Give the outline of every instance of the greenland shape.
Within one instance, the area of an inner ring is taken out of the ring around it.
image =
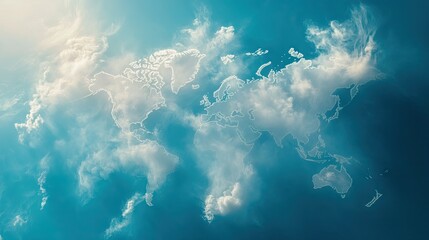
[[[172,76],[171,89],[173,93],[177,94],[181,88],[194,81],[195,77],[199,70],[200,66],[200,61],[206,56],[195,49],[192,49],[184,52],[179,53],[175,54],[171,62],[169,68],[170,66],[172,72]]]

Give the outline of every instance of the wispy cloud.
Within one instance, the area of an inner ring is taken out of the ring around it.
[[[27,223],[27,219],[26,219],[22,216],[21,215],[17,215],[13,218],[12,223],[13,227],[18,227],[22,226]]]
[[[109,228],[105,230],[105,238],[109,238],[115,233],[120,231],[125,228],[130,224],[132,215],[136,206],[146,199],[147,199],[147,195],[143,195],[139,193],[135,193],[130,199],[128,199],[122,211],[121,217],[112,219]]]

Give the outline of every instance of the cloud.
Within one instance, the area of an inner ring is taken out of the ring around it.
[[[131,216],[133,212],[135,207],[145,200],[145,198],[147,202],[147,195],[143,195],[139,193],[135,193],[130,199],[128,199],[122,211],[121,217],[112,219],[109,228],[105,230],[105,238],[109,238],[115,233],[120,231],[129,225],[131,221]]]
[[[5,101],[2,100],[2,103],[0,105],[0,112],[5,112],[12,108],[13,107],[19,102],[20,98],[16,96],[10,99],[8,99]]]
[[[206,218],[210,223],[214,218],[214,216],[219,214],[224,215],[230,212],[234,209],[240,206],[242,202],[241,198],[245,197],[245,194],[241,191],[242,187],[249,185],[253,176],[253,171],[251,165],[247,164],[244,159],[251,149],[252,145],[244,143],[237,134],[235,127],[223,126],[213,122],[201,124],[195,135],[194,144],[198,158],[198,165],[207,172],[207,176],[210,182],[208,192],[205,201],[204,213]]]
[[[222,63],[226,65],[234,61],[235,55],[231,54],[227,54],[229,55],[221,56],[221,59]]]
[[[15,126],[19,133],[19,140],[21,143],[24,141],[24,137],[26,133],[29,134],[40,127],[43,123],[43,119],[39,113],[40,109],[41,109],[41,105],[39,102],[37,97],[35,97],[29,104],[30,108],[30,112],[26,115],[26,122],[24,123],[16,123]]]
[[[178,162],[178,157],[166,151],[164,147],[153,141],[147,141],[137,145],[135,145],[128,148],[122,148],[118,150],[118,152],[121,163],[126,164],[130,162],[137,167],[143,165],[147,170],[147,175],[148,181],[146,189],[146,194],[152,194],[164,181],[166,177],[169,173],[173,171]],[[151,205],[150,198],[146,198],[148,205]]]
[[[259,48],[253,52],[248,52],[244,54],[247,56],[261,56],[266,54],[270,51],[268,50],[262,50],[262,48]]]
[[[265,63],[260,66],[256,72],[256,75],[260,77],[263,77],[261,73],[262,70],[270,65],[271,65],[272,62],[270,61],[266,63]]]
[[[215,36],[214,37],[208,44],[208,50],[213,50],[219,47],[220,47],[224,46],[232,41],[234,37],[235,32],[235,28],[233,26],[229,26],[225,27],[226,26],[221,26],[220,29],[215,32]]]
[[[203,53],[207,55],[207,62],[211,62],[211,60],[217,57],[226,49],[231,48],[230,44],[235,40],[235,30],[234,26],[220,26],[214,33],[210,32],[212,25],[207,16],[208,14],[206,10],[199,13],[199,15],[193,22],[193,28],[185,28],[180,32],[184,33],[181,40],[184,42],[179,44],[187,47],[185,48],[194,48],[199,50]]]
[[[231,212],[240,207],[242,203],[241,196],[241,186],[239,182],[237,182],[228,190],[224,191],[222,196],[216,198],[216,197],[210,194],[206,198],[205,203],[205,207],[204,214],[205,212],[205,217],[210,223],[214,219],[214,215],[217,214],[221,215],[225,215]]]
[[[48,198],[47,191],[45,187],[46,179],[49,169],[49,163],[50,159],[49,155],[45,155],[40,162],[40,166],[41,170],[40,174],[37,180],[39,187],[39,193],[42,197],[41,203],[40,206],[40,210],[43,210],[47,202]]]
[[[21,216],[21,215],[17,215],[13,218],[12,223],[13,227],[20,227],[27,223],[28,220]]]
[[[206,56],[201,63],[201,69],[199,77],[195,80],[201,80],[209,78],[210,82],[206,82],[200,85],[209,87],[209,84],[216,83],[231,74],[237,74],[247,67],[243,64],[243,60],[237,56],[230,53],[240,48],[239,35],[235,26],[224,26],[211,22],[208,16],[208,9],[204,9],[199,12],[193,23],[192,27],[183,29],[179,39],[179,43],[175,45],[180,47],[178,49],[185,49],[192,48],[197,49]]]
[[[26,117],[26,121],[22,123],[16,123],[15,126],[19,134],[20,141],[24,142],[26,135],[30,135],[38,130],[44,122],[44,118],[40,112],[49,108],[53,108],[59,103],[76,99],[86,95],[88,91],[82,91],[88,84],[87,80],[90,75],[96,68],[100,60],[101,54],[106,50],[107,46],[106,39],[102,36],[98,37],[94,36],[81,36],[77,30],[73,30],[68,41],[59,37],[55,37],[55,32],[51,38],[56,38],[50,41],[53,54],[47,58],[53,60],[41,60],[42,75],[32,99],[29,104],[30,109]],[[80,19],[78,18],[70,23],[73,27],[77,24],[80,25]],[[62,26],[57,34],[63,37],[63,28],[70,29],[66,26]],[[54,27],[49,31],[54,31],[58,27]]]
[[[102,149],[97,152],[92,153],[86,160],[82,162],[78,170],[79,178],[79,183],[80,193],[84,195],[91,196],[94,185],[97,181],[108,178],[111,173],[117,171],[124,171],[130,174],[138,174],[145,173],[147,177],[148,181],[146,188],[146,193],[151,194],[162,185],[167,175],[173,171],[178,162],[178,157],[166,151],[165,148],[154,141],[147,140],[140,142],[133,137],[125,136],[119,140],[123,143],[114,149]],[[147,204],[152,206],[151,198],[146,198]]]
[[[48,198],[45,187],[44,186],[46,182],[46,178],[47,172],[45,171],[43,171],[40,175],[38,179],[39,190],[41,195],[42,195],[42,200],[40,205],[40,209],[43,210],[47,202]]]
[[[207,39],[207,35],[209,30],[210,23],[206,15],[207,14],[202,13],[201,15],[194,19],[193,24],[193,28],[186,28],[182,30],[182,32],[187,34],[189,42],[185,43],[188,45],[197,45],[201,44],[202,41]]]
[[[376,48],[374,37],[376,30],[376,26],[364,5],[359,6],[361,7],[352,10],[352,16],[350,20],[341,23],[336,21],[331,21],[329,27],[324,29],[314,26],[309,26],[307,33],[307,37],[315,46],[320,53],[319,57],[315,58],[315,63],[328,74],[337,74],[341,72],[347,75],[343,77],[345,80],[357,82],[357,84],[371,80],[378,73],[374,66],[375,64],[374,52]],[[328,69],[329,62],[331,65]]]
[[[297,51],[293,48],[290,48],[288,52],[290,55],[291,56],[300,59],[298,58],[303,58],[304,56],[303,54]]]

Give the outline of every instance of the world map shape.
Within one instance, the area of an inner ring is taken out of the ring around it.
[[[308,58],[293,48],[288,51],[290,62],[276,70],[269,60],[253,70],[256,77],[248,78],[240,76],[241,71],[211,82],[200,76],[208,77],[206,71],[213,73],[224,67],[249,68],[240,64],[241,58],[257,58],[270,52],[261,48],[251,52],[220,55],[215,51],[230,43],[235,33],[234,27],[220,27],[210,39],[200,39],[201,32],[207,31],[207,24],[197,17],[192,28],[182,31],[189,37],[188,46],[180,43],[177,47],[157,51],[145,58],[130,61],[119,73],[110,73],[109,69],[83,68],[69,59],[97,65],[97,59],[107,48],[106,40],[84,37],[68,41],[68,48],[59,54],[57,62],[65,61],[66,69],[75,69],[71,73],[85,72],[89,77],[89,81],[81,80],[71,83],[66,77],[49,81],[50,68],[45,70],[41,83],[29,104],[30,109],[25,122],[15,124],[21,142],[36,146],[38,138],[32,135],[45,124],[50,126],[49,114],[58,114],[59,109],[70,107],[75,101],[87,101],[89,116],[76,117],[76,122],[81,123],[82,129],[70,130],[70,135],[79,134],[86,137],[79,146],[83,149],[80,154],[86,158],[77,165],[79,195],[89,202],[94,196],[94,189],[99,182],[118,172],[125,172],[137,176],[143,175],[147,180],[145,192],[137,191],[127,200],[120,215],[112,219],[103,236],[107,238],[129,226],[135,207],[145,201],[149,207],[155,205],[154,196],[183,160],[164,145],[156,129],[147,125],[147,120],[166,109],[173,113],[194,131],[193,141],[187,145],[196,157],[196,164],[206,178],[208,183],[201,210],[204,219],[210,224],[218,216],[225,216],[252,203],[258,174],[252,163],[246,159],[264,133],[268,133],[278,148],[284,148],[284,139],[290,135],[294,140],[295,152],[304,160],[323,167],[307,181],[312,182],[314,189],[329,187],[345,199],[354,180],[348,171],[358,159],[328,151],[321,127],[340,117],[341,113],[359,92],[359,86],[381,77],[382,73],[377,69],[375,55],[377,50],[374,38],[375,31],[368,18],[365,7],[354,9],[351,19],[342,22],[332,21],[327,27],[308,26],[307,38],[315,47],[317,55]],[[45,187],[48,168],[44,167],[38,180],[41,198],[40,209],[49,203],[48,193]],[[199,97],[200,112],[179,103],[192,94],[201,93],[201,89],[207,92]],[[90,118],[102,118],[96,112],[107,106],[111,119],[102,120],[102,126],[90,125]],[[65,150],[68,143],[64,140],[52,143],[56,149]],[[110,129],[108,135],[97,135],[91,128]],[[25,224],[26,220],[18,214],[13,221],[17,224]],[[348,101],[336,93],[340,89],[345,89]],[[376,195],[367,206],[371,206],[382,194],[376,190]],[[93,148],[85,149],[93,142],[97,142]],[[42,162],[50,161],[48,153]]]
[[[328,29],[309,28],[308,38],[322,53],[314,59],[305,59],[303,55],[291,48],[289,55],[296,60],[277,71],[271,69],[266,77],[261,75],[261,71],[269,66],[271,62],[261,65],[257,72],[260,79],[244,80],[234,75],[225,78],[210,97],[215,101],[211,103],[207,94],[201,102],[207,114],[198,115],[199,121],[195,128],[194,147],[201,165],[205,165],[208,170],[207,176],[211,181],[205,201],[204,216],[210,223],[216,215],[225,215],[242,205],[247,193],[243,189],[248,188],[254,174],[251,165],[243,161],[263,131],[269,132],[273,137],[278,147],[282,147],[282,139],[290,133],[298,142],[297,150],[303,159],[323,163],[329,160],[330,164],[314,175],[312,180],[315,189],[329,186],[344,197],[352,184],[352,179],[346,170],[351,160],[342,156],[325,152],[322,135],[317,135],[318,142],[309,149],[303,147],[309,140],[309,136],[319,131],[321,121],[328,122],[338,117],[341,108],[339,96],[332,95],[336,89],[348,88],[352,99],[357,93],[358,86],[376,78],[379,73],[372,66],[374,60],[372,56],[374,51],[373,32],[358,33],[364,36],[346,36],[347,27],[354,29],[367,29],[358,18],[354,22],[339,23],[333,22]],[[144,135],[153,134],[145,127],[144,122],[151,113],[161,108],[168,108],[175,103],[166,101],[163,95],[180,94],[180,89],[194,81],[200,69],[200,62],[204,60],[205,55],[195,48],[181,52],[171,49],[156,52],[150,56],[133,62],[118,76],[103,72],[96,74],[91,82],[89,89],[93,94],[106,92],[112,105],[111,115],[126,141],[131,142],[119,152],[130,152],[124,156],[135,160],[135,165],[143,165],[147,172],[148,181],[146,194],[137,193],[128,203],[128,209],[145,199],[148,205],[152,205],[152,195],[178,163],[178,157],[170,153],[156,140],[145,139]],[[113,232],[122,223],[118,220],[113,223],[107,232]],[[321,41],[320,35],[328,35],[331,42]],[[330,109],[336,109],[335,113],[330,116],[325,115]],[[264,54],[259,48],[255,56]],[[130,210],[124,210],[124,220]],[[122,158],[124,154],[118,154],[118,159]]]

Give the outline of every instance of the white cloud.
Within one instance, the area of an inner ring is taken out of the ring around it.
[[[37,96],[36,94],[34,99],[30,101],[29,105],[30,107],[30,111],[26,116],[26,122],[24,123],[16,123],[15,126],[19,133],[19,140],[22,144],[23,143],[25,134],[29,134],[40,127],[43,123],[43,119],[39,113],[40,109],[42,108]]]
[[[126,205],[121,215],[123,216],[121,217],[126,217],[131,214],[134,210],[134,207],[140,203],[144,200],[144,194],[143,197],[140,193],[136,193],[132,198],[128,200]]]
[[[118,149],[118,155],[121,163],[124,164],[129,164],[129,163],[137,169],[142,166],[146,169],[147,173],[148,182],[146,188],[146,193],[151,194],[163,183],[166,177],[169,173],[173,171],[178,162],[178,157],[166,151],[164,147],[160,146],[157,142],[151,141],[147,141],[140,144],[132,146],[125,148]],[[149,201],[147,201],[148,205],[153,204]],[[150,200],[148,197],[146,200]]]
[[[226,26],[221,26],[219,30],[216,31],[214,36],[208,44],[207,49],[208,50],[217,50],[217,48],[222,47],[229,43],[233,40],[235,34],[235,30],[233,26],[229,26],[225,27]]]
[[[214,215],[217,214],[221,215],[225,215],[231,212],[240,207],[242,203],[241,196],[241,187],[239,182],[236,182],[230,189],[223,192],[223,195],[217,198],[211,194],[206,197],[205,203],[205,207],[204,214],[205,212],[205,217],[210,223],[214,219]]]
[[[236,182],[238,183],[235,183],[230,191],[225,191],[223,196],[218,198],[217,203],[220,214],[224,215],[227,214],[237,208],[241,206],[240,191],[241,190],[240,183]]]
[[[199,78],[195,81],[209,79],[209,82],[201,83],[200,86],[216,83],[229,75],[241,73],[246,67],[243,63],[243,59],[229,53],[235,51],[240,47],[240,43],[238,40],[235,26],[220,26],[215,23],[210,22],[207,9],[199,13],[192,27],[182,30],[182,34],[179,39],[180,43],[178,45],[182,49],[193,48],[197,49],[202,53],[206,55],[203,61],[201,61],[201,71]]]
[[[47,202],[48,198],[46,190],[44,186],[46,182],[46,178],[47,172],[45,171],[43,171],[40,175],[38,179],[39,190],[42,197],[42,200],[40,206],[40,210],[43,210]]]
[[[24,218],[24,217],[20,215],[17,215],[13,218],[12,223],[13,227],[20,227],[27,223],[28,220]]]
[[[46,204],[47,204],[48,196],[47,191],[45,187],[46,179],[49,169],[49,163],[50,159],[49,155],[45,155],[40,162],[40,167],[41,171],[39,176],[37,180],[39,187],[39,193],[42,197],[40,206],[40,210],[43,210]]]
[[[259,48],[253,52],[249,52],[245,53],[245,55],[250,56],[259,56],[267,54],[270,51],[268,50],[262,50],[262,48]]]
[[[235,55],[231,54],[227,54],[229,55],[221,56],[221,59],[222,63],[226,65],[233,62],[235,57]]]
[[[109,228],[105,230],[105,238],[110,238],[113,234],[122,230],[130,224],[131,220],[131,216],[133,212],[135,207],[145,200],[145,198],[147,202],[147,196],[139,193],[135,193],[130,199],[128,199],[122,211],[121,217],[112,219]]]
[[[99,62],[101,54],[106,50],[107,46],[106,39],[101,36],[81,36],[79,31],[75,30],[75,25],[80,26],[80,18],[76,18],[73,22],[68,22],[72,25],[71,29],[65,22],[61,23],[61,27],[54,27],[48,30],[53,34],[48,42],[52,53],[47,59],[41,59],[42,76],[37,85],[35,94],[29,104],[30,109],[25,122],[15,124],[21,142],[25,141],[25,136],[37,131],[44,122],[44,118],[40,112],[48,107],[52,108],[59,103],[72,100],[86,95],[90,91],[82,91],[88,83],[87,79],[97,66]],[[64,34],[70,37],[68,40],[62,38],[64,29],[70,30],[70,34]]]
[[[205,200],[204,213],[204,218],[209,222],[213,222],[215,215],[221,215],[223,216],[229,214],[234,211],[238,209],[242,206],[242,196],[240,183],[237,182],[231,186],[220,195],[216,196],[211,194],[207,195]]]
[[[171,89],[173,93],[177,94],[181,88],[190,83],[194,80],[200,68],[200,62],[205,56],[205,54],[201,54],[198,50],[194,49],[189,49],[189,50],[176,54],[173,58],[169,66],[172,71],[171,84]]]
[[[201,13],[193,22],[193,28],[187,28],[182,30],[182,33],[185,33],[182,40],[184,42],[179,45],[184,45],[188,48],[192,48],[199,49],[202,53],[206,54],[208,59],[206,61],[211,62],[209,61],[219,56],[224,50],[228,48],[230,44],[234,41],[235,37],[235,30],[234,26],[221,26],[212,34],[210,30],[211,24],[207,16],[207,11]]]
[[[305,56],[301,53],[297,51],[293,48],[290,48],[288,52],[290,55],[291,56],[299,59],[304,57]]]
[[[125,143],[112,150],[106,148],[94,153],[81,163],[79,170],[79,185],[81,194],[91,196],[93,187],[96,182],[103,179],[107,179],[110,174],[115,171],[125,171],[130,174],[138,174],[145,173],[147,177],[148,181],[146,188],[146,193],[151,194],[162,185],[167,175],[173,171],[178,162],[178,157],[168,152],[160,145],[156,142],[147,140],[140,142],[131,136],[124,136],[120,141]],[[147,204],[152,206],[151,198],[146,198]]]
[[[182,30],[182,32],[187,34],[189,37],[189,43],[185,43],[188,45],[194,45],[196,46],[202,43],[203,39],[204,41],[206,40],[210,24],[210,23],[204,13],[202,13],[202,15],[193,20],[193,27],[195,28],[187,28]]]
[[[262,70],[270,65],[271,65],[272,62],[270,61],[266,63],[265,63],[260,66],[256,72],[256,75],[260,77],[263,77],[261,73]]]
[[[125,228],[125,227],[129,225],[130,221],[129,219],[125,219],[119,220],[115,218],[116,219],[112,219],[110,225],[108,229],[106,229],[104,237],[107,239],[111,237],[114,233],[118,232]]]
[[[6,99],[4,102],[2,99],[2,103],[0,105],[0,112],[5,112],[12,108],[13,107],[19,102],[20,98],[17,96],[14,97],[10,99]]]
[[[253,171],[251,165],[245,163],[244,159],[253,146],[245,143],[238,136],[234,127],[225,126],[221,126],[213,122],[203,124],[198,128],[194,139],[194,143],[197,153],[199,166],[207,172],[207,176],[210,182],[208,192],[205,201],[204,213],[206,218],[209,222],[213,220],[214,216],[220,214],[224,215],[241,206],[243,197],[248,193],[241,192],[242,186],[247,187],[251,182],[253,175]]]

